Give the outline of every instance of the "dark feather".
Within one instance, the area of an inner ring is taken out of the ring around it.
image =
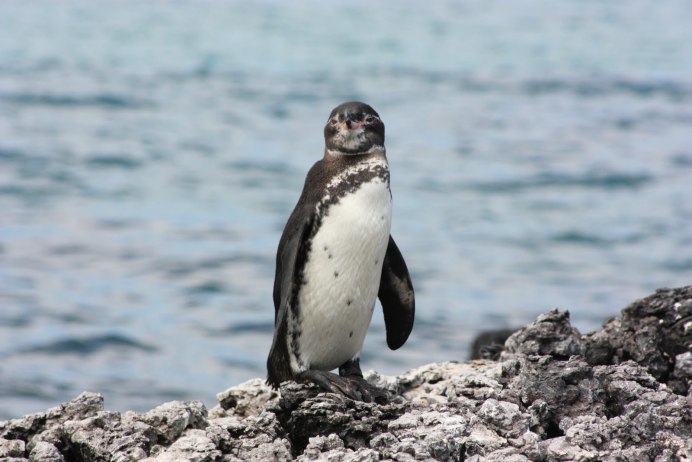
[[[290,367],[289,344],[287,322],[289,305],[295,317],[299,315],[298,299],[297,295],[302,283],[303,271],[309,249],[316,218],[316,205],[321,196],[329,177],[328,166],[321,160],[314,164],[308,173],[302,193],[296,206],[290,216],[282,234],[277,251],[273,296],[275,311],[275,331],[267,362],[268,377],[267,383],[277,388],[281,382],[294,378]]]
[[[415,312],[415,300],[413,288],[406,264],[392,237],[390,236],[386,253],[383,264],[382,273],[378,295],[383,309],[387,336],[387,343],[390,349],[395,350],[402,346],[406,341],[413,327]]]
[[[274,287],[275,321],[275,332],[267,363],[268,376],[267,383],[276,388],[282,382],[292,378],[288,348],[287,329],[287,319],[289,306],[295,302],[297,292],[300,282],[299,277],[302,273],[306,251],[305,246],[305,236],[309,230],[309,223],[302,221],[295,224],[296,228],[292,233],[284,233],[286,240],[282,237],[277,254],[277,268]]]

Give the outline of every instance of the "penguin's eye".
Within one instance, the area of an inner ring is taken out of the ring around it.
[[[367,115],[365,118],[365,122],[367,123],[371,123],[375,121],[375,117],[370,115]]]
[[[337,122],[336,118],[332,118],[329,123],[333,126],[337,124]]]

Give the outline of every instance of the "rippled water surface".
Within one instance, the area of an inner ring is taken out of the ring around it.
[[[569,309],[579,330],[590,331],[631,301],[659,287],[692,283],[692,4],[686,0],[609,2],[549,1],[379,2],[165,2],[4,0],[0,5],[0,418],[14,417],[58,404],[84,390],[103,392],[109,410],[146,410],[168,399],[200,399],[212,406],[216,391],[263,374],[274,322],[271,298],[274,253],[283,225],[298,196],[308,167],[322,155],[322,127],[332,107],[345,100],[364,100],[375,106],[385,122],[395,204],[393,233],[410,267],[417,292],[417,321],[409,343],[396,353],[386,349],[381,315],[377,311],[363,353],[363,366],[391,374],[431,361],[466,359],[470,340],[482,329],[517,326],[554,307]]]

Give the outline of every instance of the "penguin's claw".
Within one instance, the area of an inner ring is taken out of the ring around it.
[[[316,384],[326,391],[344,396],[357,401],[372,402],[379,404],[386,404],[389,400],[389,395],[387,391],[379,388],[367,382],[364,378],[356,376],[344,377],[328,372],[316,370],[309,370],[299,374],[298,379],[305,382],[311,382]]]
[[[340,377],[351,384],[353,390],[363,398],[359,399],[366,402],[373,402],[379,404],[385,404],[390,401],[389,393],[384,389],[379,388],[366,381],[363,377],[353,376],[349,377]]]

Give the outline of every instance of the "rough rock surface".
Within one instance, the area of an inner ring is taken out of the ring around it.
[[[530,461],[599,461],[606,460],[669,461],[692,460],[692,287],[670,290],[666,289],[630,305],[620,317],[608,320],[601,331],[583,336],[570,325],[568,312],[554,310],[510,336],[497,362],[487,360],[426,365],[394,378],[370,373],[368,379],[401,395],[387,405],[357,402],[303,385],[286,382],[278,393],[268,388],[261,379],[252,380],[218,395],[220,404],[208,411],[201,402],[169,402],[142,414],[130,412],[122,414],[104,410],[102,395],[86,392],[62,406],[15,420],[0,422],[0,460],[53,462],[74,461],[206,461],[281,460],[375,461],[379,460]]]

